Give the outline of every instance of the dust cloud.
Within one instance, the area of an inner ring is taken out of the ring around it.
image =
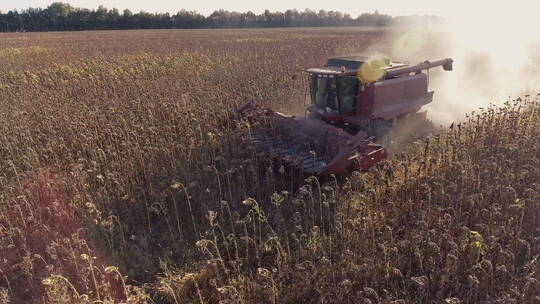
[[[437,126],[448,127],[453,123],[465,119],[466,114],[492,105],[499,106],[510,100],[528,95],[533,99],[540,91],[540,18],[540,3],[525,0],[501,1],[465,1],[457,0],[438,3],[439,9],[433,13],[443,18],[409,18],[411,23],[402,22],[400,26],[388,30],[374,43],[368,46],[361,52],[355,49],[341,49],[336,55],[386,56],[399,61],[407,61],[412,64],[449,57],[454,59],[453,71],[444,71],[440,66],[429,70],[430,81],[429,88],[435,92],[433,102],[421,110],[427,110],[429,119]],[[302,115],[304,111],[303,98],[295,110],[289,105],[278,110]]]
[[[435,91],[434,102],[425,108],[428,112],[428,116],[434,123],[447,126],[464,118],[466,113],[487,107],[491,104],[500,105],[509,100],[529,94],[534,95],[540,92],[540,35],[537,31],[540,26],[540,19],[537,15],[540,10],[540,4],[536,5],[514,1],[510,3],[498,4],[493,1],[484,6],[472,2],[466,6],[454,7],[445,16],[445,23],[434,26],[426,25],[420,26],[416,25],[405,31],[401,28],[400,33],[394,33],[392,52],[393,57],[425,60],[451,56],[454,60],[454,71],[446,72],[440,68],[430,69],[430,89]]]

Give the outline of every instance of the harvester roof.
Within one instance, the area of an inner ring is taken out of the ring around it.
[[[341,56],[339,57],[335,57],[328,59],[327,63],[321,68],[311,68],[307,70],[309,73],[329,75],[347,74],[356,73],[364,63],[369,63],[372,69],[380,69],[387,70],[395,68],[407,66],[409,63],[401,62],[397,62],[391,61],[387,58],[375,58],[364,56]]]
[[[368,61],[368,58],[364,56],[344,56],[340,57],[336,57],[328,59],[327,64],[326,62],[325,67],[333,66],[336,67],[340,67],[344,66],[347,69],[355,70],[360,68],[360,67],[364,62]]]

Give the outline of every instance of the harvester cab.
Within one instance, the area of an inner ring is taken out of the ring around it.
[[[312,105],[311,109],[321,114],[328,113],[337,115],[344,114],[349,114],[354,112],[359,93],[363,92],[365,80],[364,82],[355,71],[359,71],[361,66],[366,62],[369,66],[370,71],[382,68],[391,64],[397,64],[384,59],[367,61],[368,59],[364,57],[354,56],[356,57],[338,57],[329,59],[324,67],[308,69],[310,93]],[[407,64],[401,64],[402,67]]]
[[[351,129],[353,133],[359,130],[373,130],[374,122],[379,125],[383,122],[391,122],[402,117],[419,111],[421,107],[432,101],[433,92],[428,90],[428,74],[421,72],[432,67],[443,66],[444,70],[452,70],[452,59],[445,59],[432,62],[426,61],[417,65],[412,66],[407,62],[395,62],[385,58],[369,58],[358,56],[350,57],[338,57],[329,59],[324,67],[308,69],[311,104],[308,108],[311,118],[318,118],[335,125],[355,126]]]
[[[280,161],[309,174],[321,175],[347,173],[351,170],[367,170],[387,157],[387,153],[384,147],[372,140],[384,135],[396,122],[416,113],[425,105],[432,101],[434,92],[428,90],[428,75],[422,71],[439,66],[448,71],[452,69],[453,60],[449,58],[431,62],[427,61],[412,66],[407,62],[393,62],[386,58],[368,58],[360,56],[330,58],[323,67],[308,69],[310,100],[306,117],[290,116],[248,103],[237,110],[240,116],[250,122],[249,137],[256,146],[258,151],[276,156]],[[266,125],[254,123],[262,120],[267,121]]]

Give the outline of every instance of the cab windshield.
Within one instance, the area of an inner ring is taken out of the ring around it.
[[[336,113],[345,114],[353,112],[356,105],[358,81],[355,77],[324,77],[312,76],[310,79],[311,99],[313,104],[318,108],[328,113]]]

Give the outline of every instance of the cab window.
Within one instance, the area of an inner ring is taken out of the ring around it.
[[[335,78],[325,77],[312,77],[310,82],[312,102],[319,108],[327,112],[338,112],[338,109],[336,101],[336,83]]]
[[[340,103],[340,113],[345,114],[353,112],[355,109],[357,98],[358,80],[354,77],[341,77],[337,79],[338,92],[338,96]]]

